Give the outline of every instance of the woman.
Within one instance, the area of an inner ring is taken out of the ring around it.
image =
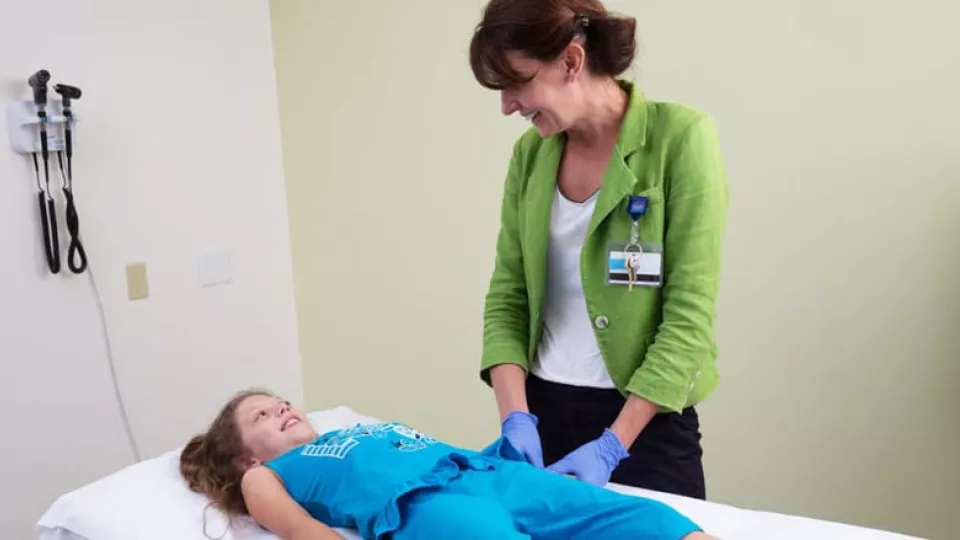
[[[716,132],[711,117],[685,106],[648,100],[634,85],[618,78],[632,63],[635,52],[635,19],[611,15],[598,0],[491,0],[470,44],[471,69],[482,86],[500,91],[504,115],[519,113],[534,124],[515,144],[505,184],[495,266],[486,298],[481,374],[494,389],[502,420],[502,433],[531,463],[596,484],[612,482],[705,499],[698,416],[694,407],[718,385],[714,325],[728,189]]]
[[[180,470],[192,490],[207,496],[229,515],[247,515],[284,540],[341,538],[331,527],[357,529],[364,538],[402,540],[448,538],[468,539],[581,538],[643,538],[671,540],[711,540],[693,522],[661,502],[622,495],[530,467],[503,438],[481,453],[452,447],[399,423],[386,423],[357,426],[318,435],[304,415],[285,401],[266,392],[250,391],[238,394],[222,410],[206,433],[193,438],[181,452]]]

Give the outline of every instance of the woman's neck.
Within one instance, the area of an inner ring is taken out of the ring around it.
[[[618,138],[623,117],[626,112],[629,100],[626,92],[614,79],[606,79],[586,84],[584,92],[584,100],[586,104],[580,121],[568,129],[566,133],[568,142],[583,147],[606,146],[610,141],[614,141]]]

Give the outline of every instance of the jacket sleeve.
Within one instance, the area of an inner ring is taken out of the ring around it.
[[[641,365],[628,382],[627,390],[654,403],[667,410],[678,412],[682,410],[702,366],[713,358],[714,346],[715,301],[718,294],[721,263],[721,249],[729,197],[728,186],[721,154],[719,139],[713,119],[702,114],[686,128],[669,158],[665,191],[664,283],[661,323]]]
[[[495,264],[485,299],[481,367],[481,378],[490,385],[489,369],[500,364],[516,364],[528,370],[527,352],[529,336],[529,310],[522,251],[520,239],[518,213],[522,183],[521,170],[520,141],[514,148],[508,171],[502,198],[499,235],[497,240]]]

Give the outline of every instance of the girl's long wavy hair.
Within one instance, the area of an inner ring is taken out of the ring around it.
[[[241,489],[241,482],[244,471],[240,465],[247,452],[243,444],[236,419],[236,408],[247,398],[259,395],[274,396],[269,391],[255,389],[242,391],[230,399],[217,416],[205,434],[194,436],[181,451],[179,468],[190,489],[209,498],[212,505],[226,513],[228,517],[248,515],[248,510],[244,501]]]

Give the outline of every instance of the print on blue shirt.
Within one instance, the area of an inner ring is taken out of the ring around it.
[[[437,443],[435,439],[407,426],[397,423],[386,423],[369,426],[358,426],[326,434],[313,443],[304,446],[300,455],[314,457],[327,457],[339,459],[343,459],[357,446],[363,438],[370,437],[382,439],[393,432],[401,436],[391,443],[394,448],[404,452],[418,451]]]

